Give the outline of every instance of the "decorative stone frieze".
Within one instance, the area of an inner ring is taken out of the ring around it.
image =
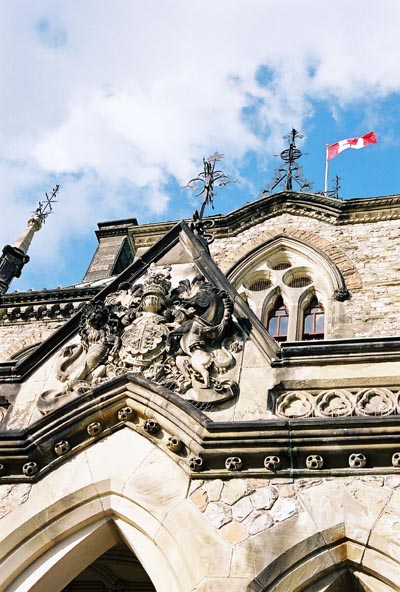
[[[99,287],[87,287],[78,288],[63,288],[51,290],[44,289],[40,291],[14,292],[2,295],[0,306],[0,325],[27,323],[34,324],[41,321],[64,321],[68,319],[79,310],[82,305],[87,302],[99,291]]]
[[[306,459],[306,466],[308,469],[312,469],[314,470],[318,469],[322,469],[324,464],[324,461],[321,455],[309,455]]]
[[[16,306],[0,309],[0,323],[6,325],[10,323],[14,324],[20,322],[22,323],[38,321],[50,321],[65,320],[69,318],[82,306],[82,302],[76,303],[69,302],[65,303],[60,303],[44,305]]]
[[[395,452],[392,456],[392,463],[393,467],[397,467],[396,468],[400,467],[400,452]]]
[[[153,419],[147,419],[145,422],[143,427],[146,432],[151,435],[156,435],[161,431],[161,427],[159,423]]]
[[[167,446],[172,452],[177,453],[181,451],[183,447],[183,442],[175,436],[170,436],[172,437],[169,437],[167,442]]]
[[[232,319],[233,304],[225,291],[216,288],[201,275],[197,275],[191,280],[181,280],[176,288],[171,287],[171,267],[151,264],[142,284],[123,284],[117,292],[110,294],[105,301],[99,300],[88,304],[82,312],[79,330],[79,340],[64,346],[57,359],[56,377],[60,383],[60,389],[54,388],[41,394],[37,405],[41,412],[46,413],[102,383],[128,372],[139,373],[146,378],[167,388],[200,407],[216,405],[236,396],[238,392],[237,376],[239,369],[237,361],[243,346],[243,338],[238,327]]]
[[[237,457],[228,457],[225,462],[225,466],[228,471],[240,471],[242,468],[243,463],[242,462],[241,458]]]
[[[203,470],[204,466],[204,460],[200,457],[191,457],[189,460],[189,466],[191,471],[195,472],[199,472]]]
[[[310,472],[306,462],[311,450],[318,450],[325,464],[317,469],[321,475],[368,474],[373,470],[375,474],[386,474],[397,469],[400,426],[398,416],[384,416],[385,427],[382,431],[382,418],[362,416],[336,419],[317,418],[305,421],[287,417],[284,421],[233,422],[227,439],[226,424],[212,421],[175,393],[169,393],[158,385],[151,385],[137,374],[120,377],[111,384],[102,385],[49,415],[44,416],[31,427],[27,438],[26,432],[14,432],[12,440],[0,440],[0,463],[8,468],[0,478],[0,483],[21,482],[32,477],[21,472],[21,464],[33,462],[41,468],[35,479],[41,478],[65,460],[87,447],[94,446],[99,439],[108,436],[121,429],[133,430],[162,450],[176,454],[175,461],[180,464],[183,456],[187,461],[181,466],[196,479],[198,475],[207,480],[226,479],[228,475],[239,482],[243,478],[262,476],[270,481],[277,477],[284,478],[292,477],[305,478]],[[357,462],[350,464],[348,450],[361,449],[368,459],[369,467]],[[134,422],[120,421],[118,411],[128,407],[137,409]],[[147,421],[149,426],[162,425],[162,433],[159,438],[144,429]],[[149,418],[147,405],[143,406],[145,388],[155,417]],[[72,444],[67,455],[65,442]],[[230,458],[229,467],[224,464]],[[232,458],[232,449],[237,453]]]
[[[25,463],[22,468],[22,473],[28,477],[35,475],[38,472],[39,468],[36,462],[31,461],[26,463]]]
[[[266,456],[264,460],[264,467],[269,471],[274,471],[274,472],[279,470],[281,466],[281,461],[279,457],[277,456]]]
[[[354,391],[343,389],[324,390],[316,393],[312,393],[308,391],[289,391],[278,396],[275,405],[275,411],[278,417],[298,418],[319,417],[332,418],[336,417],[367,416],[374,417],[379,416],[400,415],[400,408],[399,391],[380,387],[378,388],[365,388]]]

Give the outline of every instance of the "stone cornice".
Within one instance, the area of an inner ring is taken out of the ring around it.
[[[100,287],[87,287],[60,288],[49,290],[22,292],[15,292],[4,295],[0,297],[0,322],[3,324],[11,324],[25,322],[32,322],[44,320],[57,321],[67,319],[71,317],[83,303],[87,302],[100,291]]]
[[[387,474],[400,471],[393,458],[400,457],[400,417],[356,417],[298,420],[291,419],[236,422],[214,422],[179,396],[149,382],[136,374],[128,374],[102,385],[66,404],[61,408],[42,418],[26,430],[0,432],[0,483],[35,482],[80,451],[120,429],[132,429],[148,439],[172,458],[194,478],[275,477],[296,478],[346,475]],[[364,466],[358,468],[350,465],[349,457],[353,454],[364,455],[366,461]],[[309,456],[318,455],[323,459],[323,466],[319,469],[307,467]],[[236,470],[229,470],[225,463],[232,458],[239,458],[241,466]],[[279,458],[279,463],[273,470],[266,468],[266,458]]]
[[[110,236],[127,236],[133,227],[138,225],[137,218],[130,218],[130,219],[102,222],[98,222],[98,230],[95,231],[97,237],[100,238]]]
[[[284,191],[271,195],[267,194],[227,214],[208,217],[214,221],[213,235],[217,238],[225,238],[236,234],[268,219],[286,213],[315,218],[335,225],[344,224],[377,222],[387,220],[400,219],[400,195],[396,195],[367,198],[357,198],[346,200],[338,199],[318,194],[301,193]],[[131,229],[131,235],[137,247],[149,247],[172,228],[175,222],[170,222],[143,224]]]
[[[88,286],[84,287],[69,287],[47,290],[45,289],[38,291],[14,292],[2,295],[0,298],[0,307],[12,306],[13,305],[24,305],[36,303],[58,303],[70,301],[87,300],[94,296],[99,291],[100,287],[93,287]]]
[[[378,338],[358,338],[317,341],[290,342],[282,343],[276,359],[271,364],[276,367],[285,366],[295,366],[336,364],[365,362],[370,363],[385,362],[400,359],[400,337],[382,337]]]

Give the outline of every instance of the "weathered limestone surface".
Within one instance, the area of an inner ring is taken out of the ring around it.
[[[242,257],[256,247],[277,234],[285,233],[323,251],[339,268],[351,293],[351,299],[343,303],[343,314],[340,320],[340,329],[336,326],[333,330],[333,335],[342,337],[387,336],[398,334],[400,330],[400,265],[398,261],[398,254],[400,246],[400,224],[397,220],[339,226],[304,216],[295,216],[291,214],[283,214],[228,238],[215,240],[211,247],[212,256],[225,273]],[[63,322],[35,322],[15,324],[0,327],[1,337],[0,358],[4,361],[34,339],[42,341]]]
[[[0,498],[4,507],[0,529],[2,541],[0,548],[0,589],[5,591],[14,579],[28,587],[41,580],[43,563],[49,574],[64,586],[94,559],[97,551],[123,539],[137,555],[159,591],[189,592],[207,578],[226,579],[229,575],[231,547],[188,499],[189,477],[180,467],[148,441],[131,430],[122,430],[74,457],[34,485],[17,485],[3,486],[0,490]],[[85,538],[87,534],[96,545],[90,552],[86,548]],[[71,549],[77,549],[76,562],[71,562]],[[21,566],[29,566],[33,562],[25,575]],[[58,563],[53,565],[53,556],[57,557]]]
[[[17,508],[27,500],[32,486],[29,484],[15,484],[13,485],[0,485],[0,519]]]

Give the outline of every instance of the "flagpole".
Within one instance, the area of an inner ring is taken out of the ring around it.
[[[326,144],[326,155],[325,170],[325,174],[324,193],[326,197],[328,193],[328,144]]]

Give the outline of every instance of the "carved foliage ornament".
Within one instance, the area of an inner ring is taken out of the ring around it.
[[[171,267],[151,264],[142,284],[123,284],[118,291],[109,295],[105,301],[96,301],[85,306],[82,312],[78,340],[62,349],[57,360],[56,378],[63,384],[62,388],[44,392],[39,398],[38,406],[42,413],[46,413],[111,378],[130,372],[139,373],[146,378],[175,392],[199,407],[220,403],[235,396],[238,392],[237,376],[238,372],[237,360],[243,345],[243,337],[232,318],[233,305],[226,292],[215,287],[201,275],[182,281],[173,289],[171,283]]]

